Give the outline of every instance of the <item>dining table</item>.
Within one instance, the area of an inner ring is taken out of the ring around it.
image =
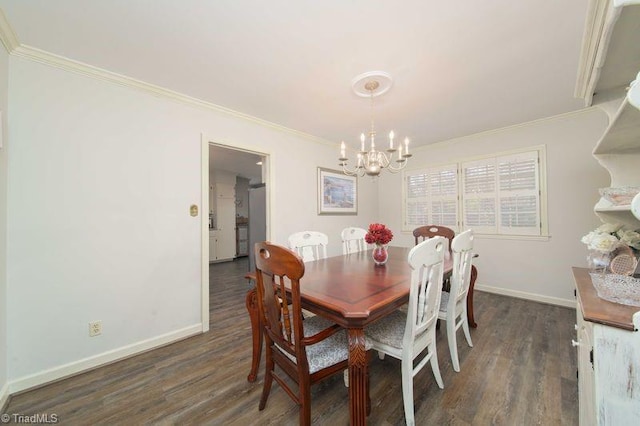
[[[364,251],[305,262],[305,272],[300,281],[301,303],[304,309],[335,322],[347,330],[349,350],[349,405],[351,425],[366,425],[367,405],[366,395],[368,359],[365,347],[365,327],[389,314],[408,302],[412,270],[407,261],[408,254],[411,248],[399,247],[388,247],[389,256],[385,265],[376,265],[372,257],[372,250]],[[254,287],[246,295],[246,305],[251,319],[253,351],[252,365],[248,379],[251,383],[256,380],[261,355],[262,337],[256,292]],[[470,326],[474,327],[478,325],[473,321],[473,287],[477,273],[474,266],[472,270],[472,279],[467,299],[468,310],[471,314]],[[451,254],[445,257],[444,272],[445,278],[451,274],[452,268]],[[255,274],[249,273],[245,277],[250,279],[255,278]]]

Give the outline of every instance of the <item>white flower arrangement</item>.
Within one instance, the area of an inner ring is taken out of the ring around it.
[[[587,245],[589,249],[597,251],[606,254],[611,253],[619,247],[625,245],[636,250],[640,250],[640,233],[634,231],[621,229],[623,225],[617,224],[606,223],[582,237],[581,242]]]

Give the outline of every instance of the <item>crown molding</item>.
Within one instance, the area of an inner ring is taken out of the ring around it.
[[[97,79],[146,92],[156,96],[166,98],[193,106],[213,111],[279,131],[291,134],[322,145],[337,146],[337,142],[332,142],[322,138],[243,113],[174,91],[120,74],[106,70],[61,56],[30,46],[22,44],[17,46],[11,51],[12,55],[61,69]]]
[[[20,44],[18,39],[13,29],[8,21],[1,8],[0,9],[0,40],[4,46],[8,53],[12,53]]]

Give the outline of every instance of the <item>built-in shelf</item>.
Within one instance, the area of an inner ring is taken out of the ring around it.
[[[594,149],[593,154],[603,167],[607,169],[611,177],[611,187],[640,186],[640,73],[638,73],[635,81],[631,83],[630,88],[616,113],[613,117],[610,124]],[[603,221],[623,224],[626,228],[634,230],[640,228],[640,221],[632,214],[630,205],[616,206],[602,198],[595,206],[594,211]]]
[[[604,207],[596,206],[596,211],[603,212],[626,212],[630,211],[630,205],[622,205],[620,206],[614,206]]]
[[[593,155],[618,154],[625,154],[630,153],[640,154],[640,82],[640,73],[638,73],[622,103],[603,136],[599,141],[593,151]]]

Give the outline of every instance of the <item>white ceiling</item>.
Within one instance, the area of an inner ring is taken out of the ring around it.
[[[344,139],[352,150],[358,146],[358,134],[369,129],[370,101],[351,93],[351,79],[364,72],[383,69],[395,79],[390,91],[376,100],[374,114],[377,128],[382,135],[393,129],[398,138],[411,137],[413,147],[581,109],[583,102],[573,97],[587,5],[587,0],[465,0],[459,1],[399,0],[213,0],[121,0],[99,1],[73,0],[0,0],[2,8],[20,43],[150,83],[338,143]]]

